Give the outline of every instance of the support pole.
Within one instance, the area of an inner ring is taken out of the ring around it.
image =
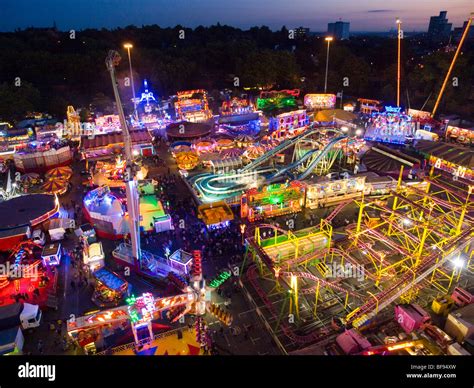
[[[472,12],[467,22],[466,26],[454,56],[442,85],[440,92],[434,106],[431,116],[434,117],[438,108],[440,102],[455,64],[461,50],[463,44],[466,38],[474,16]]]

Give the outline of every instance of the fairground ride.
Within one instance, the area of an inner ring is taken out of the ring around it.
[[[238,171],[225,174],[215,174],[207,173],[194,176],[189,180],[197,192],[201,201],[205,203],[234,198],[238,201],[242,193],[252,187],[256,187],[284,180],[286,178],[292,180],[301,180],[306,178],[311,174],[323,175],[328,172],[341,152],[340,145],[348,140],[346,136],[341,134],[336,128],[319,128],[313,127],[302,134],[283,142],[260,157],[248,164]],[[325,143],[312,143],[315,148],[309,148],[301,155],[295,154],[293,162],[280,168],[272,167],[258,168],[267,163],[275,156],[291,147],[298,146],[298,143],[303,141],[312,135],[323,133],[335,133],[336,135]]]
[[[126,299],[126,305],[69,320],[67,328],[69,335],[76,340],[85,336],[88,331],[96,331],[129,322],[133,333],[135,347],[137,351],[152,345],[155,338],[152,327],[152,321],[162,317],[162,313],[166,313],[167,319],[172,323],[178,321],[187,314],[191,314],[197,316],[197,336],[202,344],[209,341],[206,331],[206,326],[202,320],[204,316],[208,313],[216,318],[225,325],[230,325],[232,321],[232,316],[217,305],[211,302],[211,292],[222,283],[206,285],[202,273],[201,251],[193,251],[193,263],[189,282],[174,271],[169,273],[167,279],[180,292],[176,295],[163,297],[155,296],[150,293],[146,293],[139,296],[133,295]]]
[[[301,348],[333,338],[343,327],[363,330],[385,316],[385,309],[394,302],[417,303],[427,307],[437,296],[449,293],[463,277],[464,272],[473,272],[474,232],[472,227],[474,206],[470,198],[473,187],[458,181],[451,183],[441,176],[435,176],[432,170],[423,189],[403,184],[401,171],[397,187],[388,194],[375,199],[355,201],[359,209],[357,223],[346,226],[343,239],[333,239],[332,219],[352,201],[340,203],[327,218],[321,220],[319,227],[296,231],[287,231],[273,225],[263,224],[248,228],[246,235],[246,264],[250,264],[240,282],[258,307],[266,326],[285,350]]]

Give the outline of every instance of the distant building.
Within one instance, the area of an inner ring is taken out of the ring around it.
[[[336,39],[341,40],[348,39],[349,37],[350,24],[349,22],[337,21],[338,22],[328,23],[328,34],[335,38]]]
[[[310,29],[305,27],[300,26],[300,27],[294,29],[295,34],[295,38],[304,38],[308,36],[309,34]]]
[[[450,37],[452,27],[452,23],[448,23],[447,11],[440,11],[439,16],[431,16],[428,31],[428,35],[435,39],[440,40]]]
[[[467,25],[468,21],[465,21],[462,27],[458,27],[454,28],[453,35],[453,39],[455,42],[459,42],[465,29]],[[466,38],[467,40],[472,41],[474,40],[474,27],[471,25]]]

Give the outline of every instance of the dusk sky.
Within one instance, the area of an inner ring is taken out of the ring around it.
[[[188,27],[220,23],[245,28],[256,25],[266,25],[273,29],[278,29],[285,25],[290,28],[302,25],[314,31],[325,31],[328,22],[340,19],[351,22],[351,31],[386,31],[395,26],[395,17],[401,17],[405,31],[427,31],[430,16],[438,14],[440,10],[447,10],[449,20],[455,26],[461,26],[474,8],[473,0],[308,0],[239,0],[235,1],[219,0],[0,0],[1,31],[11,31],[17,28],[52,26],[54,20],[60,30],[92,28],[110,28],[126,26],[131,24],[138,25],[157,24],[163,27],[174,26],[178,24]]]

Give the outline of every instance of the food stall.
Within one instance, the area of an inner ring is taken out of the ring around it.
[[[83,252],[83,261],[85,265],[87,265],[91,273],[101,268],[105,265],[104,261],[105,257],[101,241],[90,244],[85,244]]]
[[[61,243],[53,243],[45,246],[43,249],[41,256],[44,265],[53,266],[58,266],[60,263],[61,258],[62,254],[62,250]]]

